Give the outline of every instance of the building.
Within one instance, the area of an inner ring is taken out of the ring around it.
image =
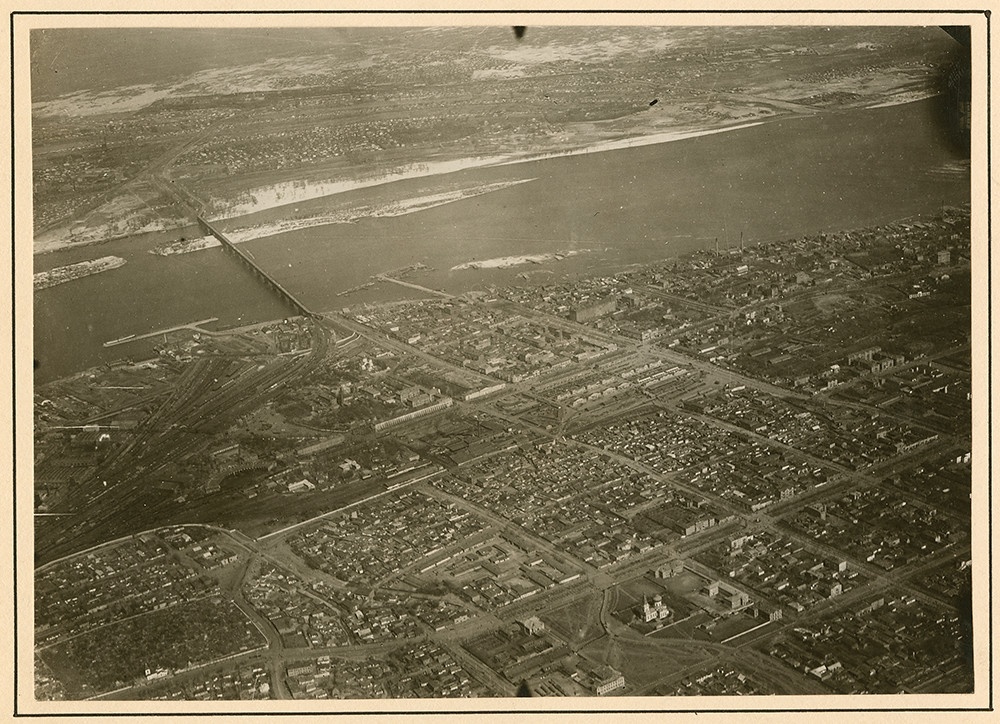
[[[662,596],[656,593],[651,604],[644,595],[643,602],[642,614],[644,622],[648,623],[653,622],[662,622],[670,618],[672,612],[662,603]]]
[[[571,311],[570,315],[570,319],[575,322],[586,322],[591,321],[615,312],[617,308],[617,300],[614,298],[608,298],[591,305],[579,307]]]
[[[881,352],[881,347],[871,347],[851,353],[847,357],[847,363],[852,364],[856,362],[871,362],[875,356],[877,354]]]
[[[526,633],[533,635],[538,635],[545,631],[545,624],[536,616],[531,616],[518,622],[524,629]]]
[[[609,666],[602,666],[594,671],[595,679],[594,691],[599,695],[604,695],[617,689],[625,687],[625,680],[623,674]]]
[[[313,483],[306,479],[301,479],[301,480],[294,482],[288,484],[287,488],[289,492],[294,493],[309,491],[314,490],[316,486]]]
[[[712,581],[702,590],[709,598],[713,599],[722,610],[731,611],[736,611],[741,610],[749,606],[751,602],[749,595],[745,592],[738,589],[722,581]]]
[[[753,540],[753,536],[746,534],[738,534],[729,537],[730,550],[737,550],[742,548],[744,544]]]
[[[666,564],[659,567],[654,570],[654,574],[655,578],[671,578],[682,573],[684,570],[684,564],[680,559],[676,559]]]
[[[428,414],[449,408],[453,404],[453,400],[449,397],[444,397],[442,401],[432,405],[418,409],[391,419],[375,423],[373,427],[375,432],[380,432],[384,430],[410,421]]]
[[[783,616],[783,611],[781,607],[762,602],[756,602],[753,608],[753,616],[756,618],[767,617],[768,621],[771,622],[782,620]]]
[[[210,454],[213,459],[219,461],[225,461],[233,459],[239,456],[240,452],[240,445],[235,443],[216,450]]]
[[[406,403],[424,394],[423,390],[418,386],[412,386],[402,390],[399,394],[400,402]]]
[[[570,678],[591,691],[598,695],[603,695],[625,687],[625,680],[623,675],[618,671],[607,665],[599,665],[585,658],[581,657],[575,664],[577,670],[571,674]]]
[[[433,397],[429,394],[422,392],[417,395],[410,398],[407,402],[412,409],[418,409],[427,406],[433,402]]]
[[[867,369],[873,374],[885,371],[893,367],[904,363],[906,358],[902,355],[887,353],[876,347],[864,350],[849,355],[847,359],[849,364],[856,364]]]
[[[303,665],[287,667],[287,675],[293,678],[315,674],[315,665],[311,663]]]

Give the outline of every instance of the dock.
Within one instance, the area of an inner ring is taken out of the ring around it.
[[[395,284],[422,292],[453,300],[454,296],[442,291],[429,288],[384,275],[379,274],[375,278],[381,281]]]
[[[172,332],[184,330],[186,329],[202,333],[211,333],[207,330],[202,330],[199,326],[213,322],[218,321],[218,318],[213,317],[193,322],[175,326],[139,335],[131,335],[127,337],[109,341],[103,343],[103,347],[110,347],[133,342],[166,334]]]

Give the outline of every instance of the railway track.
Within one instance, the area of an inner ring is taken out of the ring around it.
[[[225,381],[232,361],[220,359],[195,360],[177,381],[174,390],[137,432],[133,439],[104,463],[93,476],[76,490],[65,504],[77,512],[72,526],[65,528],[54,525],[36,525],[36,565],[113,538],[150,527],[165,508],[174,506],[173,495],[153,488],[158,479],[157,472],[173,463],[198,453],[239,418],[279,393],[280,389],[314,369],[327,350],[326,332],[314,325],[313,348],[309,354],[295,359],[278,358],[261,368],[242,373]]]

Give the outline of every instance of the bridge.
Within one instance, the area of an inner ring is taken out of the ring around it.
[[[204,232],[218,239],[224,250],[232,253],[249,268],[273,291],[300,314],[310,318],[318,319],[323,316],[313,312],[308,308],[296,297],[256,263],[253,259],[202,217],[198,216],[197,221]]]

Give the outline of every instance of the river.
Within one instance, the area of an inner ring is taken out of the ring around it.
[[[302,229],[244,243],[257,261],[312,309],[324,311],[363,301],[375,302],[412,297],[414,292],[387,283],[344,298],[337,293],[366,282],[371,275],[419,262],[435,269],[411,277],[422,285],[457,292],[524,281],[516,275],[530,271],[533,284],[675,256],[697,248],[738,243],[741,231],[747,244],[886,222],[969,200],[969,174],[942,171],[957,160],[936,125],[932,100],[902,105],[786,118],[749,128],[668,143],[456,172],[442,178],[461,187],[524,179],[534,180],[497,191],[406,215]],[[190,228],[36,256],[35,271],[111,254],[127,259],[123,267],[35,293],[34,345],[38,384],[126,355],[139,359],[150,353],[152,342],[103,348],[103,341],[215,316],[222,327],[281,317],[289,313],[246,269],[218,248],[165,258],[146,253],[160,242],[198,233]],[[580,253],[562,259],[505,269],[452,269],[466,262],[512,256],[572,252]],[[407,180],[342,196],[364,203],[418,195],[427,180]],[[225,228],[279,218],[284,211],[275,209],[224,223]],[[322,207],[323,199],[296,204]]]

